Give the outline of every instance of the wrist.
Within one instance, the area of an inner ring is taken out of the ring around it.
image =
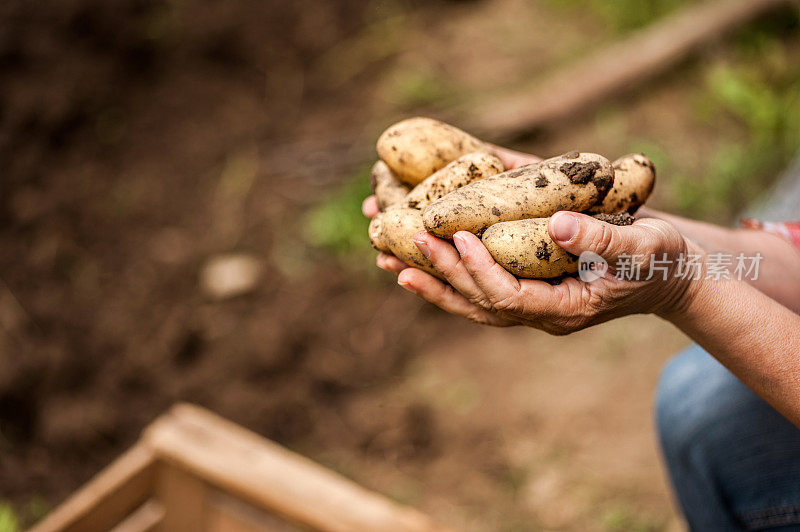
[[[672,279],[673,281],[660,299],[660,303],[654,311],[655,314],[673,323],[677,320],[684,319],[695,312],[703,296],[713,287],[709,286],[702,267],[698,275],[692,271],[683,274],[679,271],[675,271]],[[700,257],[700,264],[706,264],[706,254],[703,248],[689,239],[685,239],[686,247],[683,255],[688,256]]]
[[[710,300],[715,289],[715,282],[701,278],[686,280],[676,290],[672,297],[666,300],[664,305],[655,313],[660,317],[672,323],[680,328],[681,324],[698,318],[705,314],[704,309],[706,302]]]

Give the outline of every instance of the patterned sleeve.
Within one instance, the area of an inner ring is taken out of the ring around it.
[[[743,228],[761,230],[781,236],[793,244],[796,248],[800,249],[800,222],[771,222],[758,220],[750,218],[742,218],[739,223]]]

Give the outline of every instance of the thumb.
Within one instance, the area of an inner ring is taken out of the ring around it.
[[[585,251],[595,252],[610,263],[615,263],[621,255],[650,255],[661,249],[668,232],[661,225],[661,220],[649,219],[637,220],[632,226],[616,226],[583,214],[561,210],[551,217],[548,228],[551,237],[555,243],[570,253],[578,255]]]

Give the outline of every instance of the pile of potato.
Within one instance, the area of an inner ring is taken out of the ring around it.
[[[371,185],[381,211],[370,223],[369,238],[376,249],[393,254],[409,265],[426,271],[441,278],[440,274],[412,242],[413,235],[424,230],[440,238],[450,239],[458,231],[468,231],[478,235],[496,261],[517,277],[548,279],[577,271],[577,258],[555,244],[548,234],[548,217],[560,210],[583,212],[612,223],[628,224],[633,221],[629,215],[645,202],[655,185],[655,166],[646,156],[638,154],[627,155],[613,162],[597,154],[573,152],[507,171],[491,146],[455,127],[430,118],[410,118],[390,127],[378,138],[377,149],[380,160],[371,168]]]

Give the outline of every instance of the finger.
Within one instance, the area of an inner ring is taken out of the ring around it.
[[[512,316],[516,316],[527,325],[541,329],[553,334],[564,334],[584,327],[587,318],[586,307],[587,288],[588,284],[571,277],[566,277],[557,286],[544,281],[531,279],[520,279],[520,292],[517,305],[507,313]]]
[[[375,259],[375,263],[380,269],[385,270],[390,273],[399,273],[409,267],[407,264],[390,253],[386,253],[380,252]]]
[[[491,306],[489,300],[466,269],[459,254],[453,246],[446,241],[438,238],[426,232],[419,232],[414,237],[414,242],[420,250],[431,262],[438,271],[442,273],[451,286],[473,303],[486,308]]]
[[[557,244],[572,254],[579,255],[585,251],[595,252],[610,263],[616,263],[621,256],[637,256],[648,257],[653,254],[674,249],[680,249],[682,238],[676,229],[667,222],[653,218],[637,219],[631,226],[616,226],[579,213],[564,211],[559,211],[551,217],[548,228],[550,235]]]
[[[446,284],[427,273],[414,268],[407,268],[398,276],[398,284],[429,302],[448,312],[479,323],[496,326],[508,326],[516,324],[514,322],[482,309],[473,304],[450,286]]]
[[[501,311],[513,305],[514,301],[520,290],[519,280],[496,262],[478,237],[471,233],[464,231],[458,231],[453,238],[455,244],[465,268],[494,307]]]
[[[408,267],[405,263],[393,255],[382,252],[377,255],[376,262],[378,267],[388,272],[398,274]]]
[[[501,161],[508,170],[529,164],[540,162],[542,159],[536,156],[512,150],[498,146],[492,145],[495,154]]]
[[[534,319],[541,320],[572,312],[575,305],[580,302],[580,289],[583,284],[571,277],[566,277],[559,284],[554,284],[538,279],[520,279],[520,306],[518,311]]]
[[[362,204],[362,211],[365,216],[369,218],[373,218],[380,210],[375,195],[366,197]]]

